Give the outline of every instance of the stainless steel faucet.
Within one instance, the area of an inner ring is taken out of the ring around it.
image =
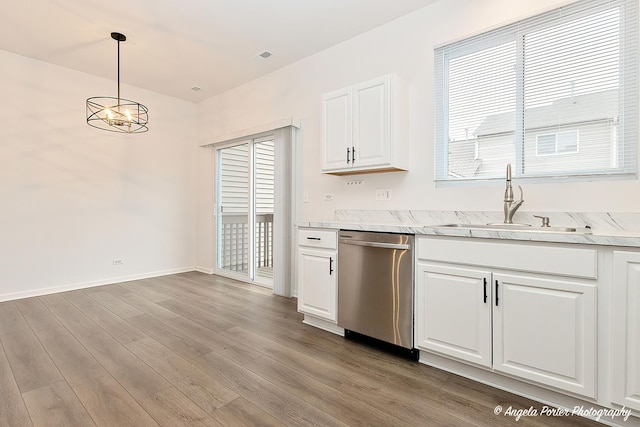
[[[520,191],[520,199],[515,202],[513,192],[511,181],[512,174],[511,173],[511,165],[507,163],[506,176],[506,187],[504,197],[504,224],[513,224],[513,216],[518,209],[524,201],[522,188],[519,185],[518,187]]]

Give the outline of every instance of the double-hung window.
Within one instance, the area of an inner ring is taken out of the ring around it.
[[[549,133],[537,135],[536,140],[536,155],[539,156],[557,155],[568,154],[574,154],[578,153],[578,139],[579,131],[577,130],[554,133]]]
[[[584,177],[591,179],[609,176],[634,177],[637,169],[638,119],[638,0],[583,0],[548,12],[435,49],[435,179],[437,183],[504,178],[505,167],[510,162],[515,176],[535,180],[562,177]]]

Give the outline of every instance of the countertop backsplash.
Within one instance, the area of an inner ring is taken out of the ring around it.
[[[505,219],[502,211],[438,211],[416,210],[335,210],[333,222],[344,223],[382,224],[410,226],[430,226],[455,223],[474,224],[501,223]],[[640,213],[574,212],[517,212],[514,217],[514,222],[537,226],[541,224],[541,220],[533,215],[550,217],[550,226],[583,228],[589,226],[594,233],[607,234],[627,233],[640,234]]]

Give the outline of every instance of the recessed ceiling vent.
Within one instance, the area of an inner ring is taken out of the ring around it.
[[[265,58],[265,59],[270,57],[271,55],[272,57],[272,53],[269,51],[264,51],[258,55],[261,56],[259,57]]]

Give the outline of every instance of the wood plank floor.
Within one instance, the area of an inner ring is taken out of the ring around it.
[[[514,418],[493,415],[496,405],[525,409],[532,405],[540,410],[541,404],[359,344],[303,324],[296,310],[296,300],[272,296],[267,290],[219,277],[192,272],[0,303],[0,426],[245,426],[312,426],[503,426],[515,424],[529,426],[592,426],[599,425],[580,418],[522,418],[517,424]]]

